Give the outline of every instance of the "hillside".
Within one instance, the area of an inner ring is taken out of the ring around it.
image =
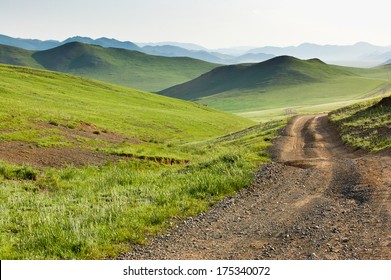
[[[255,120],[260,120],[283,117],[287,112],[315,113],[337,108],[342,106],[354,99],[385,93],[389,90],[388,82],[378,69],[360,69],[329,65],[317,59],[303,60],[287,56],[282,56],[257,64],[244,64],[219,67],[191,81],[167,89],[159,92],[164,95],[198,102],[225,111],[237,113]]]
[[[22,67],[0,65],[0,184],[2,188],[0,199],[0,221],[1,259],[98,259],[117,258],[120,253],[128,251],[136,244],[143,244],[148,237],[161,233],[175,221],[180,221],[203,212],[222,198],[249,184],[253,177],[253,168],[269,160],[265,150],[284,123],[279,121],[260,126],[246,119],[193,103],[126,88],[71,75]]]
[[[391,151],[391,96],[380,99],[376,99],[365,102],[359,103],[334,111],[330,113],[330,118],[337,126],[341,135],[342,140],[347,144],[355,148],[375,152],[387,149]]]
[[[155,56],[149,55],[135,51],[115,48],[107,48],[75,42],[72,42],[49,50],[32,52],[8,46],[0,45],[0,63],[19,65],[57,71],[79,75],[133,88],[136,88],[148,91],[157,91],[176,84],[187,81],[200,75],[216,67],[217,65],[189,58],[172,58]]]
[[[320,82],[337,75],[352,75],[345,71],[335,69],[317,59],[304,61],[293,57],[285,56],[281,56],[258,64],[246,64],[226,66],[222,66],[211,71],[192,81],[161,91],[162,94],[173,97],[189,100],[196,99],[215,94],[236,89],[240,89],[263,88],[272,86],[288,86],[306,83]]]
[[[239,129],[251,124],[253,122],[192,103],[108,84],[79,77],[29,68],[1,65],[0,69],[1,119],[1,128],[12,128],[12,134],[16,131],[34,131],[34,125],[40,122],[75,123],[83,122],[90,123],[107,130],[114,131],[145,141],[152,139],[169,141],[181,139],[196,140],[222,134]],[[12,125],[18,118],[23,118],[19,125]]]

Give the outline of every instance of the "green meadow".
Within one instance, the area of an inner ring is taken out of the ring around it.
[[[89,150],[104,156],[117,156],[115,160],[109,157],[106,163],[77,166],[71,164],[57,167],[0,162],[0,259],[96,259],[115,258],[122,252],[132,249],[133,244],[144,244],[150,236],[164,231],[186,217],[196,215],[226,196],[251,183],[254,168],[269,160],[266,149],[285,121],[277,121],[259,125],[246,119],[190,102],[174,99],[74,76],[41,70],[0,65],[0,146],[5,143],[28,143],[33,150],[73,148],[75,152]],[[122,141],[111,141],[107,135],[118,136]],[[176,159],[173,161],[159,161],[158,158]],[[86,124],[94,129],[83,131]]]

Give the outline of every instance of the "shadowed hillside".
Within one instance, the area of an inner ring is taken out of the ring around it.
[[[244,64],[218,67],[196,79],[180,85],[161,91],[162,94],[169,96],[188,100],[195,99],[235,89],[241,89],[262,88],[280,86],[296,85],[306,83],[320,82],[339,75],[353,75],[347,71],[334,68],[317,59],[303,60],[288,56],[280,56],[258,64]]]

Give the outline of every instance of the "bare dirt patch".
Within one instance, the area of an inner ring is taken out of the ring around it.
[[[80,122],[76,127],[70,127],[53,122],[49,123],[42,122],[35,125],[37,130],[46,131],[56,130],[70,146],[62,147],[40,147],[34,143],[19,141],[0,142],[0,160],[6,161],[15,164],[23,165],[23,164],[35,167],[52,167],[59,168],[67,166],[72,166],[79,167],[89,165],[101,165],[107,162],[117,161],[122,159],[129,160],[130,158],[101,152],[92,150],[89,146],[88,141],[94,141],[94,147],[103,147],[108,144],[130,143],[135,144],[142,143],[139,139],[128,137],[119,133],[109,131],[86,122]],[[49,135],[54,132],[48,132]]]
[[[105,163],[108,161],[117,161],[120,157],[116,156],[73,147],[38,147],[35,145],[30,143],[18,141],[14,141],[10,142],[0,142],[0,160],[6,161],[14,164],[25,165],[30,165],[36,167],[63,167],[71,165],[74,166],[79,167],[87,165],[100,165]]]
[[[389,152],[369,155],[345,147],[340,141],[334,128],[327,122],[327,116],[301,116],[293,119],[275,144],[273,150],[274,162],[265,165],[256,172],[253,184],[216,205],[208,212],[179,223],[164,235],[153,238],[147,246],[135,246],[134,250],[121,256],[122,259],[334,259],[391,259],[391,157]]]
[[[127,143],[137,144],[143,142],[138,139],[130,137],[124,135],[119,133],[106,130],[107,129],[97,127],[96,125],[85,122],[80,122],[75,128],[62,125],[46,123],[42,122],[36,125],[38,129],[52,129],[54,128],[62,131],[67,140],[75,144],[80,144],[80,141],[77,139],[80,137],[87,139],[106,141],[111,143],[116,144],[123,142],[129,142]]]

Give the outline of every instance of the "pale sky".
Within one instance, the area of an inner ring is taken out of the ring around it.
[[[390,0],[347,0],[326,0],[322,1],[308,0],[145,0],[0,0],[0,34],[22,38],[50,39],[61,40],[77,35],[95,38],[103,37],[114,38],[122,41],[145,42],[173,41],[199,44],[209,48],[241,46],[263,46],[267,45],[282,46],[297,45],[305,42],[321,44],[352,44],[361,41],[384,46],[391,45]]]

